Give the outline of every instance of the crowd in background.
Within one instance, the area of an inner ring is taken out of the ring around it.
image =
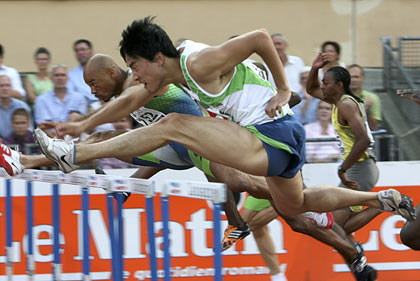
[[[6,144],[16,144],[22,152],[28,153],[28,149],[25,150],[25,144],[34,144],[34,138],[32,134],[34,128],[45,121],[62,122],[76,119],[98,108],[103,104],[91,92],[90,88],[83,79],[83,69],[87,62],[94,54],[92,43],[84,38],[74,42],[73,50],[79,66],[69,70],[66,65],[60,64],[51,65],[51,53],[47,48],[41,47],[34,51],[34,62],[37,68],[36,73],[21,76],[16,69],[5,65],[5,48],[0,44],[0,141]],[[336,134],[331,123],[332,105],[312,97],[306,91],[306,82],[310,68],[306,66],[301,58],[287,54],[288,43],[284,35],[277,33],[272,35],[273,43],[284,66],[290,89],[301,97],[301,102],[293,108],[296,118],[304,125],[308,139],[336,138]],[[351,75],[351,91],[363,100],[370,129],[376,130],[381,119],[381,109],[379,97],[363,89],[363,83],[365,78],[363,68],[358,65],[345,66],[340,60],[341,47],[337,42],[327,41],[321,44],[320,52],[329,53],[333,59],[319,71],[318,75],[322,80],[323,75],[330,67],[339,66],[346,67]],[[307,143],[307,162],[335,162],[340,161],[341,152],[337,141],[320,141]],[[114,124],[104,124],[94,130],[133,129],[133,120],[128,117]],[[106,168],[124,168],[128,165],[113,159],[100,160],[100,164]],[[39,152],[35,145],[29,146],[31,155]],[[268,72],[268,80],[274,85],[273,77]]]

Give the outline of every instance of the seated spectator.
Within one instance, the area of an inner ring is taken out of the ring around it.
[[[73,45],[73,49],[75,53],[77,60],[79,64],[78,66],[70,70],[68,74],[69,78],[68,83],[68,88],[72,91],[77,92],[84,96],[89,105],[92,102],[99,100],[95,96],[91,94],[91,90],[89,86],[85,83],[83,75],[84,68],[89,59],[94,55],[93,47],[91,42],[85,39],[80,39],[75,41]]]
[[[314,138],[337,138],[335,131],[331,122],[332,108],[332,104],[327,103],[321,100],[318,104],[318,108],[317,112],[318,120],[312,123],[305,125],[306,135],[307,139]],[[306,161],[310,163],[319,162],[317,163],[336,162],[339,160],[341,155],[339,147],[337,141],[333,141],[329,142],[306,142]]]
[[[98,165],[103,169],[116,169],[129,168],[133,168],[137,167],[136,165],[132,165],[114,158],[104,158],[98,160]],[[129,116],[118,121],[112,123],[114,126],[115,130],[128,131],[132,129],[133,127],[132,119]]]
[[[304,67],[300,75],[300,79],[301,89],[298,93],[302,101],[292,109],[295,114],[295,118],[304,125],[310,123],[317,121],[317,111],[318,105],[320,100],[313,97],[307,93],[306,88],[306,82],[308,78],[310,67]]]
[[[325,72],[330,68],[336,66],[346,67],[344,63],[340,61],[341,47],[338,42],[332,41],[325,41],[321,46],[321,52],[329,55],[330,62],[323,67],[323,68],[319,70],[318,76],[321,81]]]
[[[50,53],[45,47],[41,47],[36,50],[34,56],[34,60],[37,67],[37,74],[31,74],[27,75],[25,82],[25,86],[27,95],[27,99],[30,104],[33,104],[38,96],[53,89],[53,84],[51,80],[48,72],[48,68],[50,61]]]
[[[67,89],[67,69],[65,65],[54,65],[51,71],[51,79],[54,86],[53,90],[45,93],[38,97],[35,102],[35,121],[38,125],[44,121],[61,122],[68,121],[68,118],[71,111],[76,111],[86,115],[88,107],[85,98],[80,94]]]
[[[364,80],[365,80],[364,71],[362,67],[356,64],[353,64],[348,67],[348,70],[351,76],[351,81],[350,85],[351,91],[363,101],[365,109],[367,115],[367,119],[370,130],[374,131],[377,130],[378,123],[382,120],[381,115],[381,105],[379,97],[375,94],[362,89]]]
[[[35,144],[36,140],[33,134],[29,129],[31,125],[31,119],[28,112],[24,108],[19,108],[12,113],[12,117],[11,126],[13,131],[10,135],[3,139],[4,143],[9,145],[14,144],[19,146],[19,151],[26,154],[37,154],[41,153],[39,149],[34,149],[28,148],[28,150],[25,150],[25,144]]]
[[[5,75],[9,77],[11,81],[11,90],[12,95],[11,97],[19,99],[23,99],[26,95],[26,93],[24,89],[23,88],[21,79],[19,74],[17,70],[11,67],[9,67],[3,64],[4,53],[4,49],[2,45],[0,43],[0,75]]]
[[[9,77],[5,75],[0,75],[0,121],[1,119],[0,126],[0,139],[4,138],[8,136],[12,133],[12,129],[11,122],[13,112],[17,109],[22,108],[26,110],[27,112],[31,114],[31,111],[29,107],[26,103],[19,99],[13,98],[12,96],[13,91],[11,87],[11,81]],[[29,128],[32,130],[32,126]]]

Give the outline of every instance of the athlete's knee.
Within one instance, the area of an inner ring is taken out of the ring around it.
[[[310,224],[311,223],[301,216],[294,216],[292,217],[284,217],[284,218],[289,226],[291,227],[293,231],[299,233],[306,234],[308,233],[308,229],[312,226],[308,224]]]
[[[186,118],[188,115],[186,114],[174,113],[170,113],[164,117],[154,124],[155,126],[159,126],[161,131],[165,133],[165,135],[171,134],[178,135],[181,133],[183,128],[187,128],[187,123]]]

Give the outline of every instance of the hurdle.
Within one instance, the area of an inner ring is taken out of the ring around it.
[[[158,269],[156,250],[154,222],[155,218],[154,212],[155,208],[153,198],[160,192],[161,213],[163,226],[163,280],[167,281],[171,280],[171,260],[169,240],[169,196],[176,196],[213,201],[213,206],[214,280],[222,281],[222,258],[220,245],[221,237],[221,215],[222,205],[226,200],[226,185],[219,183],[171,180],[160,181],[139,179],[107,175],[94,175],[80,174],[76,172],[65,174],[59,171],[26,170],[21,174],[11,178],[7,174],[4,169],[0,169],[0,178],[4,179],[6,188],[5,193],[6,206],[5,210],[6,226],[6,272],[8,281],[13,279],[12,239],[13,235],[12,215],[13,198],[12,194],[13,188],[13,179],[20,179],[26,181],[27,229],[26,273],[29,280],[35,280],[36,272],[32,243],[33,235],[33,197],[33,182],[43,182],[51,184],[52,191],[53,253],[53,258],[51,280],[58,281],[62,280],[62,266],[60,256],[60,184],[66,184],[78,186],[81,190],[83,232],[81,236],[83,248],[82,255],[82,280],[86,281],[91,280],[89,256],[90,255],[88,214],[89,208],[89,188],[100,188],[106,191],[106,204],[111,245],[111,268],[113,281],[120,281],[124,280],[123,219],[122,215],[123,205],[123,200],[121,192],[127,192],[144,195],[146,198],[147,230],[149,246],[149,262],[151,274],[150,280],[155,281],[159,280],[157,275]]]

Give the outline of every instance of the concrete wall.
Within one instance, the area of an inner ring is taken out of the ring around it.
[[[53,1],[0,1],[0,42],[6,49],[4,64],[15,67],[20,71],[34,71],[35,67],[32,60],[32,54],[37,47],[42,46],[49,48],[53,56],[53,63],[64,63],[71,67],[76,65],[71,46],[73,41],[80,38],[87,38],[93,42],[96,52],[107,53],[117,58],[123,64],[118,52],[118,44],[121,32],[132,20],[149,15],[157,15],[156,23],[162,24],[173,40],[184,37],[212,44],[220,43],[231,35],[243,33],[264,26],[271,32],[283,32],[289,40],[289,54],[300,55],[309,66],[322,41],[329,40],[338,41],[343,46],[342,60],[346,63],[357,62],[365,66],[382,66],[382,52],[379,37],[390,36],[394,38],[401,35],[410,36],[420,35],[418,29],[420,18],[417,14],[420,9],[420,1],[414,0],[255,0],[199,0],[111,1],[71,1],[57,0]],[[351,16],[353,1],[356,3],[355,17]]]

